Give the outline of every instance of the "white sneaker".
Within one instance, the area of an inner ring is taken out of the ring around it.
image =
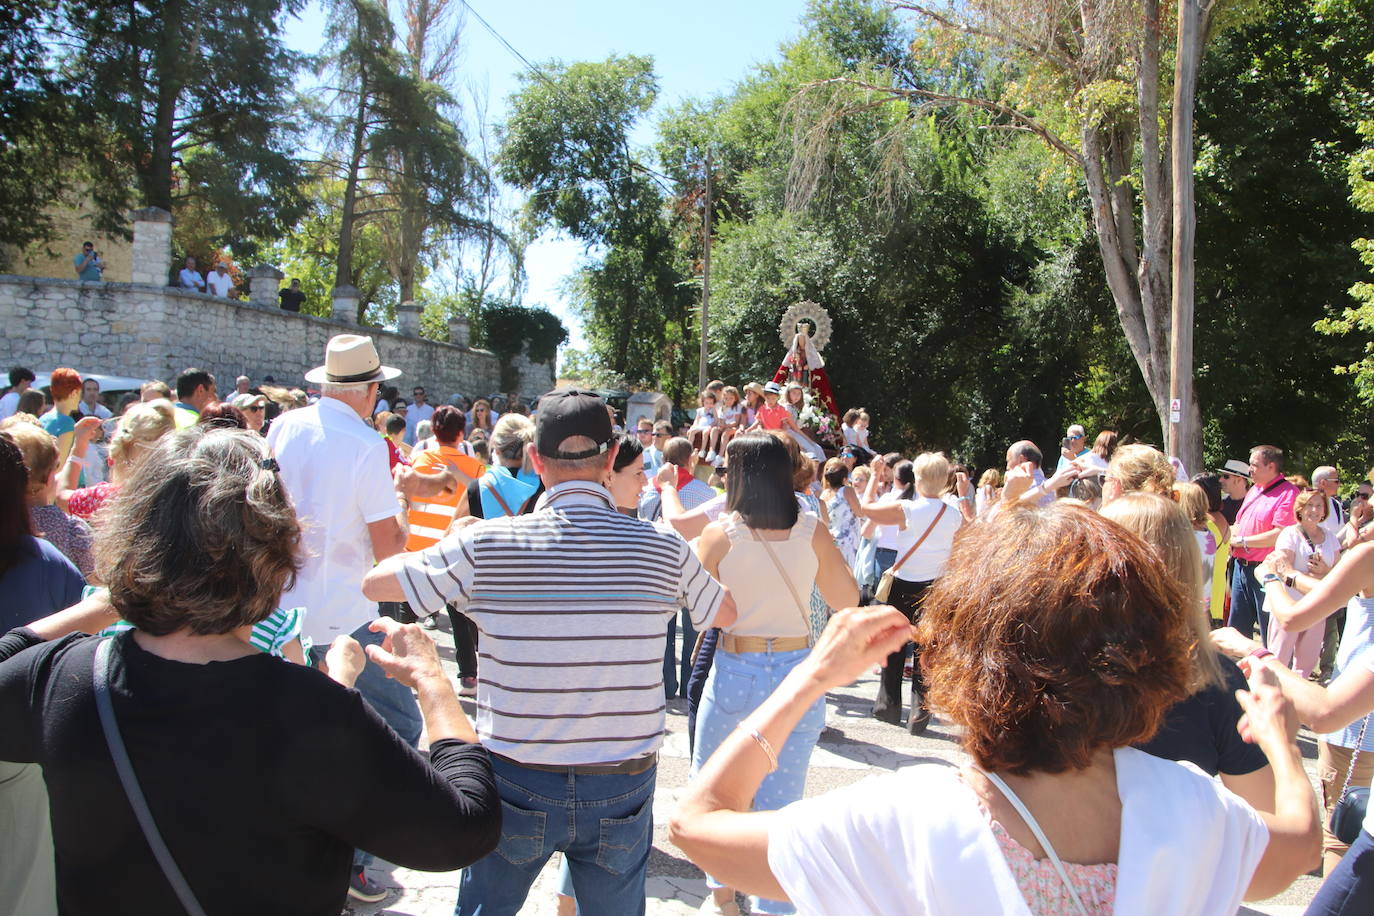
[[[421,619],[420,623],[423,629],[428,630],[436,630],[438,627],[438,619],[437,615],[431,615]]]
[[[705,457],[706,461],[714,466],[716,461],[718,457],[717,453],[711,449]]]
[[[706,897],[698,911],[701,916],[740,916],[740,911],[738,903],[732,900],[722,904],[717,903],[712,892],[708,889]]]
[[[698,453],[699,457],[706,460],[707,454],[707,450],[701,450]]]

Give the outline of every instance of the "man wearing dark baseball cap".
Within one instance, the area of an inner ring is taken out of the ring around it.
[[[538,401],[532,461],[546,488],[544,505],[528,514],[496,518],[456,531],[425,550],[383,559],[364,579],[363,592],[374,600],[407,600],[417,614],[432,615],[451,605],[478,624],[483,652],[477,691],[479,739],[492,755],[501,798],[509,807],[497,852],[463,870],[456,916],[517,913],[553,849],[564,852],[584,913],[630,913],[643,911],[657,760],[665,723],[662,654],[668,620],[685,606],[697,629],[730,625],[738,615],[733,600],[676,533],[619,513],[605,485],[619,449],[605,400],[581,388],[550,391]],[[531,854],[528,842],[532,823],[542,824],[543,844]],[[605,849],[617,850],[607,863]]]
[[[567,388],[551,391],[540,398],[537,408],[535,446],[539,456],[560,461],[582,461],[614,451],[615,436],[606,402],[594,393],[579,388]]]

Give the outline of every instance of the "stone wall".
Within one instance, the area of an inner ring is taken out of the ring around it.
[[[172,215],[155,207],[132,212],[133,238],[121,267],[132,282],[82,282],[56,271],[56,276],[0,275],[0,370],[19,364],[41,372],[68,365],[80,372],[172,381],[184,368],[195,367],[213,372],[227,394],[236,375],[246,375],[256,383],[269,375],[286,387],[303,386],[305,372],[322,363],[327,339],[342,332],[373,335],[383,363],[403,370],[396,384],[407,396],[412,385],[424,385],[436,404],[459,394],[478,398],[502,393],[500,360],[492,353],[469,347],[469,323],[461,317],[450,321],[450,344],[418,337],[420,308],[404,302],[398,310],[398,333],[354,325],[359,293],[350,286],[333,290],[333,319],[282,311],[277,305],[282,272],[262,264],[245,271],[247,300],[233,300],[166,286],[171,270]],[[532,363],[523,352],[512,361],[521,394],[530,398],[554,387],[553,365]],[[103,281],[123,279],[107,269]]]
[[[287,386],[304,386],[304,372],[322,363],[326,339],[341,332],[373,335],[383,362],[405,373],[396,383],[408,399],[410,385],[424,384],[436,404],[455,394],[485,396],[500,391],[500,363],[493,353],[281,310],[277,307],[147,284],[115,283],[0,275],[0,370],[18,364],[42,371],[66,365],[85,372],[172,380],[185,367],[201,367],[217,375],[222,393],[231,390],[234,377],[243,373],[258,383],[267,374]],[[526,393],[546,391],[532,382]]]

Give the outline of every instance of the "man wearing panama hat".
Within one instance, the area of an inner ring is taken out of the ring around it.
[[[306,382],[320,387],[322,396],[315,404],[284,413],[271,426],[268,437],[302,527],[302,565],[293,586],[281,596],[281,607],[306,609],[303,631],[312,641],[315,664],[338,635],[350,635],[364,646],[381,643],[381,635],[367,629],[378,616],[378,606],[363,595],[360,582],[373,564],[403,550],[406,538],[398,517],[399,508],[384,441],[363,419],[371,415],[381,384],[402,375],[399,370],[382,365],[372,338],[344,333],[328,340],[324,365],[305,373]],[[423,721],[411,690],[369,661],[354,686],[374,709],[412,746],[417,745]],[[372,903],[385,897],[385,890],[370,880],[364,871],[372,856],[358,851],[350,877],[349,896]]]

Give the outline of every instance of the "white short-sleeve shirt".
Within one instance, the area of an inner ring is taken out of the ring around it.
[[[287,412],[274,421],[267,437],[281,468],[281,475],[301,523],[305,558],[294,587],[280,598],[282,607],[304,607],[307,611],[304,632],[318,645],[328,645],[336,635],[349,634],[377,616],[377,605],[363,596],[360,582],[375,562],[367,525],[398,515],[400,507],[393,487],[385,442],[352,409],[337,399],[326,397],[308,407]]]
[[[925,763],[792,804],[778,811],[768,833],[769,868],[800,913],[863,916],[914,914],[1032,916],[976,797],[953,768]],[[1155,916],[1159,914],[1228,914],[1236,912],[1269,839],[1264,822],[1245,802],[1189,764],[1163,760],[1132,748],[1115,750],[1122,820],[1114,913],[1118,916]]]
[[[217,296],[227,297],[233,287],[233,280],[231,275],[227,273],[222,275],[215,271],[211,271],[206,278],[206,282],[211,293]]]

